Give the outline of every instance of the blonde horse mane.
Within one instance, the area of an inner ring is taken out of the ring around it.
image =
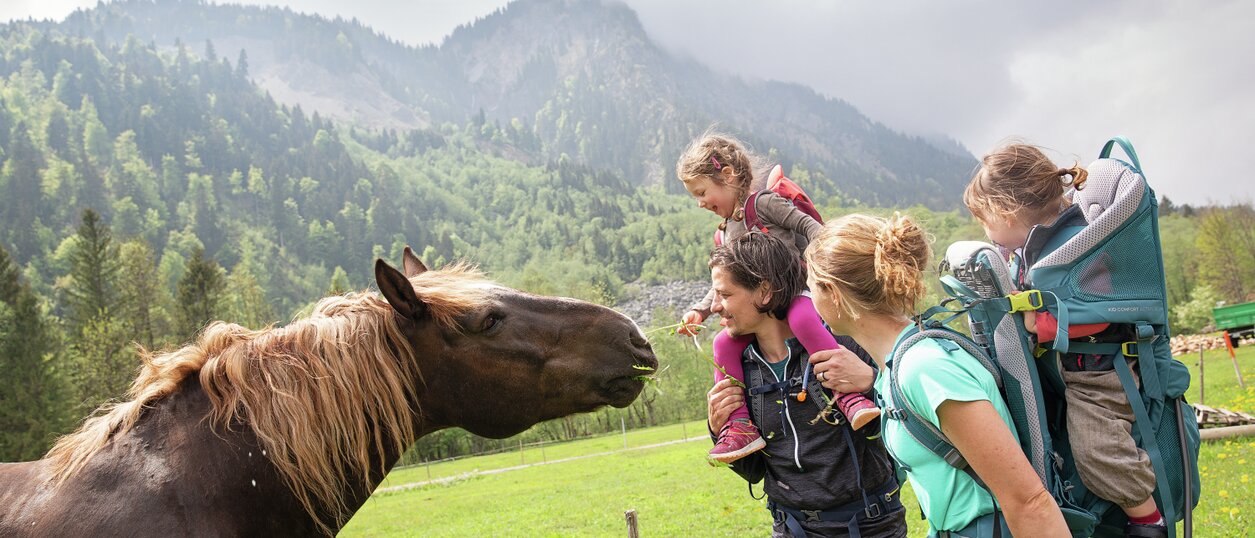
[[[217,321],[206,327],[195,343],[168,353],[142,353],[143,368],[128,392],[129,400],[103,406],[74,433],[61,437],[47,455],[54,484],[72,477],[116,435],[123,435],[135,425],[146,407],[176,391],[181,382],[199,371],[199,382],[213,404],[211,418],[215,427],[225,430],[236,420],[251,427],[285,482],[314,520],[328,533],[333,532],[315,508],[321,505],[339,527],[352,515],[344,494],[351,481],[360,481],[369,492],[374,486],[369,475],[372,467],[386,473],[385,450],[400,454],[414,438],[414,383],[422,377],[412,348],[394,321],[392,307],[376,294],[362,292],[321,299],[310,316],[284,327],[255,330]],[[458,330],[456,318],[487,302],[490,283],[473,267],[460,264],[440,270],[424,272],[410,279],[435,321],[447,329]],[[373,448],[379,461],[370,461]]]

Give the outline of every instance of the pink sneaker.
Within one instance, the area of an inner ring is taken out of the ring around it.
[[[837,399],[837,407],[846,417],[849,421],[853,429],[859,429],[881,416],[881,411],[875,404],[859,393],[843,393]]]
[[[718,436],[718,441],[708,454],[708,459],[722,463],[730,463],[762,449],[766,446],[756,427],[747,419],[736,419],[728,422]]]

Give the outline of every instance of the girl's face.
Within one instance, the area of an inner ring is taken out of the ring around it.
[[[982,226],[989,239],[997,246],[1011,252],[1025,245],[1030,228],[1022,223],[1015,219],[994,218],[987,222],[981,221]]]
[[[693,181],[685,182],[685,187],[698,202],[699,207],[710,211],[725,219],[730,218],[737,208],[738,204],[736,189],[727,180],[732,168],[725,166],[721,172],[719,182],[709,176],[705,176]]]

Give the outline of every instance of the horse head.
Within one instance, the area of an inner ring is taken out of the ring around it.
[[[653,373],[659,363],[645,337],[633,321],[610,308],[574,299],[537,296],[484,281],[478,285],[473,302],[442,320],[440,305],[432,304],[434,294],[424,294],[423,275],[428,270],[407,246],[403,256],[404,274],[381,259],[376,261],[375,273],[378,287],[396,314],[396,323],[420,363],[421,379],[417,381],[422,430],[429,431],[445,427],[460,427],[481,436],[497,438],[512,436],[539,422],[609,405],[626,408],[644,388],[643,377]]]

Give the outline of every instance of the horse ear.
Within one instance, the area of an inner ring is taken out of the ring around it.
[[[404,273],[406,277],[412,277],[427,271],[428,269],[418,256],[416,256],[410,246],[405,246],[403,253],[403,263]]]
[[[426,306],[417,296],[409,279],[399,271],[381,259],[377,259],[375,266],[376,282],[381,292],[389,304],[401,315],[411,320],[417,321],[426,315]]]

